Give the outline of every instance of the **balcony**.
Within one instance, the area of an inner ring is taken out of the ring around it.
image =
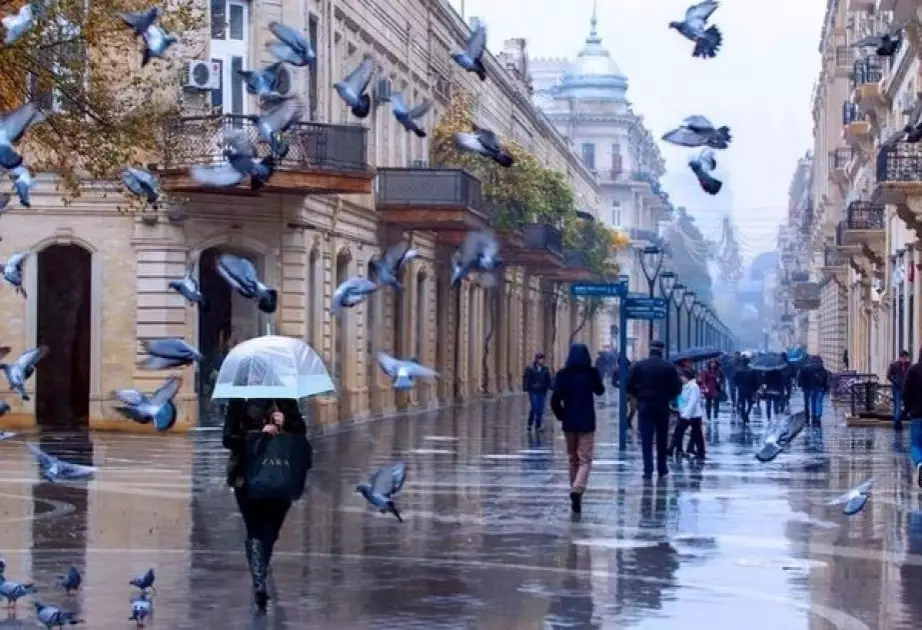
[[[829,153],[828,162],[828,171],[830,179],[836,184],[842,186],[847,184],[847,164],[851,161],[853,154],[853,149],[850,147],[840,147]]]
[[[884,66],[876,54],[854,62],[851,78],[852,94],[852,100],[858,107],[860,111],[866,114],[872,113],[878,108],[886,107],[887,103],[882,91],[880,83],[884,75]]]
[[[559,228],[545,224],[526,224],[520,230],[526,247],[511,250],[504,253],[504,257],[511,266],[520,266],[536,270],[547,269],[553,270],[563,268],[565,261],[562,232]]]
[[[855,49],[848,46],[836,46],[835,51],[835,77],[849,77],[853,71],[853,67],[855,58]]]
[[[520,227],[525,225],[527,218],[527,211],[524,205],[516,201],[497,201],[485,198],[484,205],[489,227],[492,228],[504,252],[508,253],[529,249]]]
[[[867,118],[867,114],[861,112],[856,104],[846,101],[843,105],[843,138],[849,146],[854,146],[869,140],[871,136],[871,125]]]
[[[398,225],[408,230],[432,231],[438,233],[439,240],[455,244],[460,243],[469,230],[488,228],[488,214],[485,210],[481,182],[463,170],[454,169],[406,168],[380,168],[378,172],[376,191],[376,212],[383,222]]]
[[[366,128],[356,125],[331,125],[301,121],[283,137],[291,146],[286,157],[278,162],[274,175],[260,191],[296,195],[348,193],[367,194],[371,192],[374,171],[367,163]],[[192,179],[188,171],[191,166],[223,163],[224,137],[230,131],[243,131],[254,144],[260,157],[269,155],[269,147],[262,142],[254,122],[245,116],[232,115],[173,118],[164,129],[164,160],[157,168],[163,189],[170,192],[203,192],[245,195],[257,195],[245,180],[241,185],[224,188],[204,187]]]
[[[792,289],[792,297],[793,307],[798,310],[817,310],[820,306],[821,301],[820,296],[820,287],[818,283],[814,282],[798,282],[793,284]]]
[[[824,251],[823,262],[820,272],[827,277],[832,276],[836,278],[841,282],[844,282],[847,274],[848,262],[848,257],[836,247],[831,247],[827,246]]]
[[[594,247],[595,232],[591,230],[595,220],[593,216],[587,213],[579,212],[578,215],[583,221],[586,229],[582,231],[582,240],[581,247],[574,249],[563,249],[563,265],[558,268],[548,268],[539,273],[549,279],[559,282],[576,282],[589,280],[597,276],[590,266],[590,262],[586,252]]]
[[[850,242],[850,240],[846,239],[847,225],[846,220],[841,220],[836,227],[836,233],[835,246],[838,251],[847,261],[857,256],[861,253],[862,249],[858,244]]]
[[[922,144],[899,143],[890,147],[886,147],[879,152],[877,159],[877,184],[874,191],[874,200],[879,203],[890,204],[899,206],[908,205],[911,198],[922,197]]]
[[[882,255],[886,240],[885,225],[885,208],[883,204],[877,204],[867,201],[852,201],[846,209],[845,230],[843,236],[846,245],[858,245],[879,256]]]

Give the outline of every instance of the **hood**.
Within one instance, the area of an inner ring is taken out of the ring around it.
[[[566,361],[566,368],[577,369],[592,368],[592,363],[591,356],[588,348],[585,344],[579,343],[573,343],[570,348],[569,354]]]

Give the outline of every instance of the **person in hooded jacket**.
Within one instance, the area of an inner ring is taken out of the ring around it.
[[[591,467],[594,447],[594,434],[596,429],[595,402],[594,396],[604,395],[605,389],[597,369],[593,367],[589,350],[585,344],[576,343],[571,346],[565,367],[557,373],[555,384],[551,400],[551,408],[556,418],[562,422],[562,428],[565,435],[569,464],[571,510],[577,514],[581,513],[582,496],[586,488]]]
[[[905,374],[903,405],[904,412],[910,423],[910,440],[909,455],[915,474],[915,481],[918,487],[922,489],[922,349],[920,349],[918,362],[912,365]]]
[[[799,375],[799,385],[803,391],[806,420],[817,426],[821,423],[824,399],[831,386],[829,372],[825,369],[822,357],[814,356],[805,360],[805,364]]]
[[[739,366],[734,376],[734,381],[737,393],[737,411],[742,422],[747,423],[753,406],[755,397],[759,386],[759,379],[757,374],[750,366],[750,362],[748,357],[742,355]]]

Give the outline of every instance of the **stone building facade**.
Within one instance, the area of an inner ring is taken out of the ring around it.
[[[555,265],[538,264],[528,250],[515,256],[495,294],[473,279],[454,291],[449,286],[448,259],[463,231],[431,223],[442,210],[440,194],[464,184],[462,196],[453,200],[465,226],[476,227],[483,216],[479,183],[428,165],[429,139],[406,134],[386,107],[376,108],[364,122],[353,119],[331,86],[370,54],[377,64],[377,76],[413,104],[427,97],[435,102],[423,124],[431,129],[458,88],[478,94],[477,121],[533,152],[546,166],[564,172],[586,216],[599,216],[599,182],[545,116],[531,104],[526,54],[516,59],[485,57],[489,80],[482,82],[453,65],[449,53],[462,47],[471,30],[444,0],[324,1],[254,5],[240,0],[211,0],[211,28],[186,48],[190,58],[213,61],[222,89],[183,95],[185,115],[176,120],[157,168],[170,202],[161,208],[129,216],[118,211],[121,200],[113,183],[88,184],[80,197],[64,206],[52,175],[39,175],[31,210],[13,210],[5,220],[17,222],[17,230],[4,233],[0,256],[27,250],[33,253],[26,265],[27,300],[9,297],[0,307],[6,326],[4,342],[16,353],[40,343],[52,348],[33,378],[36,395],[23,403],[6,396],[13,407],[0,426],[87,424],[92,428],[138,429],[115,415],[111,391],[128,386],[151,392],[165,375],[138,370],[142,339],[180,335],[199,347],[209,360],[204,367],[182,369],[178,431],[194,426],[207,414],[209,383],[223,344],[270,331],[303,339],[321,354],[339,387],[336,394],[312,399],[313,422],[321,427],[404,409],[425,408],[518,390],[522,369],[538,348],[550,353],[558,366],[580,318],[579,306],[558,295],[571,263],[557,264],[559,244],[542,232],[529,239]],[[277,19],[307,32],[318,52],[318,72],[292,71],[289,88],[306,102],[309,113],[295,150],[296,165],[283,167],[261,194],[224,194],[197,188],[186,175],[189,164],[215,160],[224,130],[248,124],[239,116],[256,113],[256,104],[229,70],[269,64],[267,24]],[[338,319],[330,313],[332,291],[347,276],[368,274],[370,259],[401,238],[422,252],[405,275],[400,296],[384,290]],[[216,277],[213,264],[218,251],[247,256],[280,295],[277,313],[267,317],[228,291]],[[379,349],[436,367],[441,379],[396,397],[374,360]],[[214,305],[202,314],[167,287],[191,265]],[[596,322],[588,322],[576,338],[595,344],[600,337]],[[391,211],[396,194],[404,206],[422,209],[427,219]]]

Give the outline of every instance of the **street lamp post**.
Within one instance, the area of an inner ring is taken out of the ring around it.
[[[673,298],[673,295],[677,285],[676,282],[677,278],[676,273],[670,270],[664,270],[659,274],[660,286],[660,290],[666,301],[666,317],[664,321],[665,332],[664,337],[665,354],[668,359],[670,351],[670,304]]]
[[[640,257],[641,268],[648,282],[649,296],[652,299],[655,295],[655,284],[661,270],[663,259],[663,249],[653,245],[648,245],[641,250]],[[648,331],[648,349],[652,344],[654,336],[654,320],[650,320]]]
[[[684,296],[684,304],[686,312],[686,344],[687,348],[693,347],[694,343],[692,333],[692,312],[696,297],[696,293],[692,290],[686,289]]]
[[[679,283],[674,286],[673,297],[673,301],[675,308],[675,314],[676,318],[675,322],[676,336],[676,351],[681,351],[681,312],[683,304],[684,295],[686,290],[684,284]]]
[[[693,304],[693,309],[695,317],[695,342],[698,347],[702,345],[701,335],[702,329],[702,316],[704,305],[700,302],[696,300]]]

